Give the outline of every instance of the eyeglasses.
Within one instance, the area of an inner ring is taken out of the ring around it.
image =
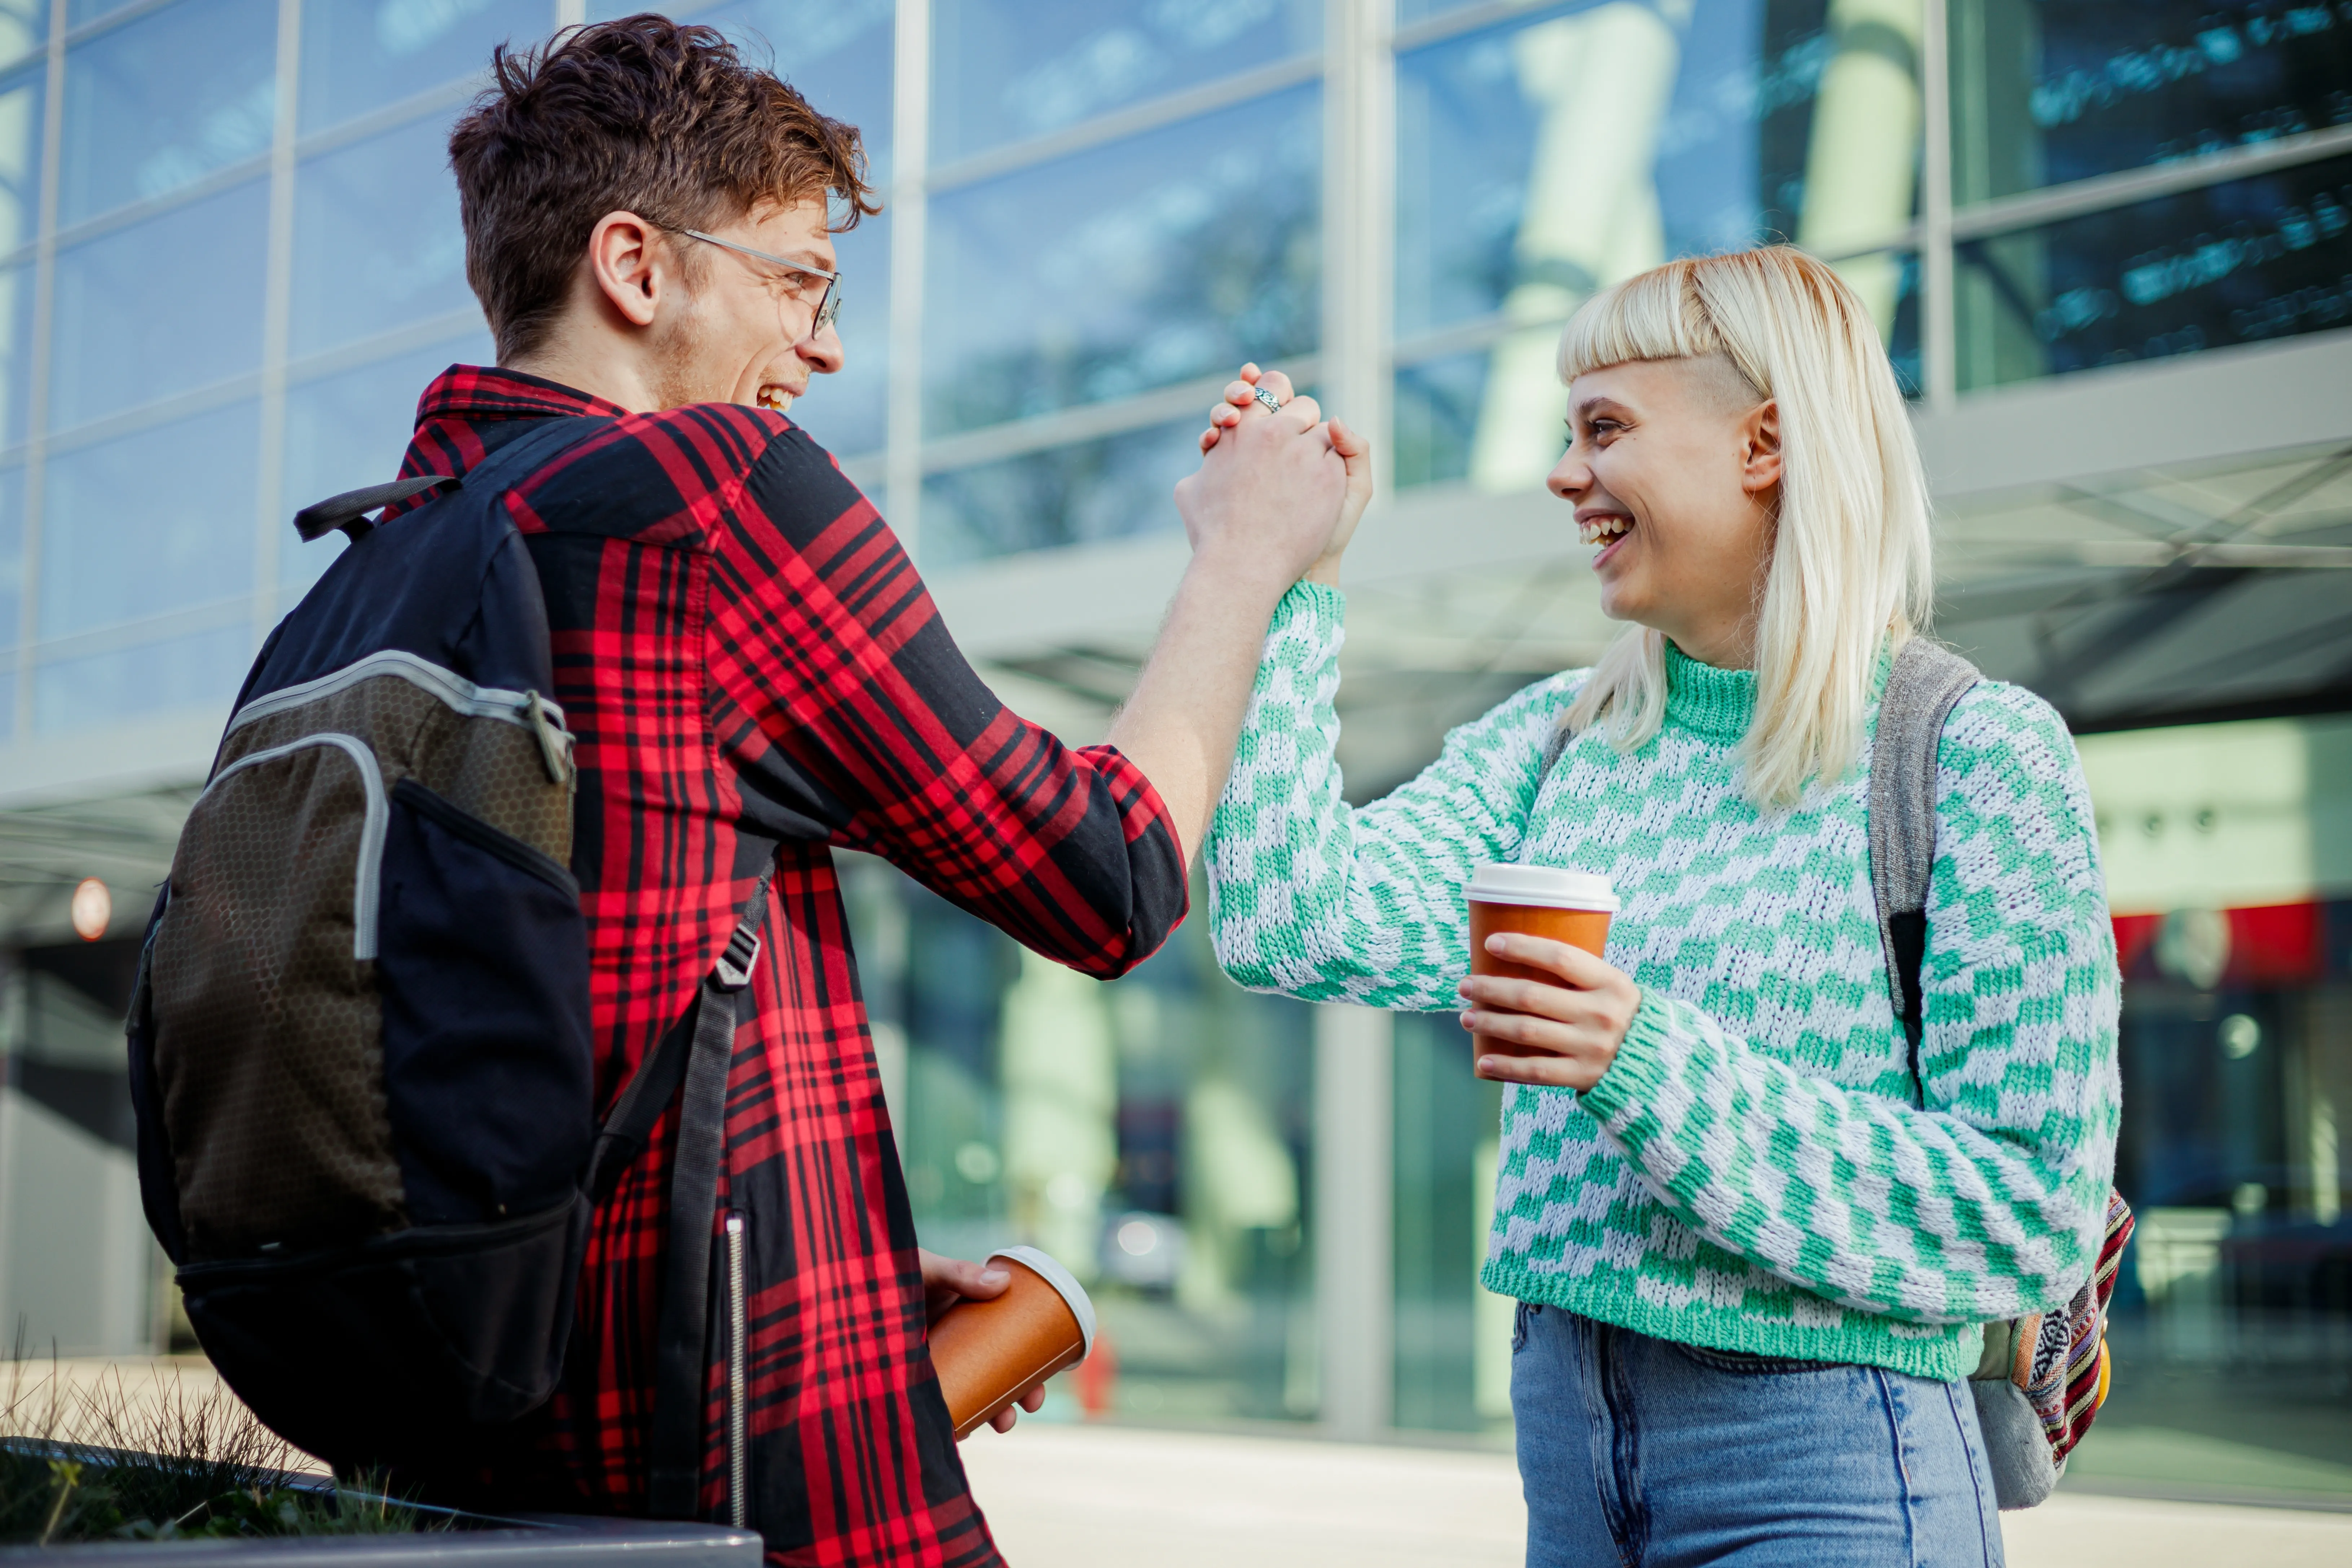
[[[807,263],[768,253],[700,231],[684,229],[673,231],[783,269],[788,273],[825,280],[809,332],[812,337],[835,323],[842,301],[841,274]],[[795,290],[805,296],[805,284],[794,284]]]

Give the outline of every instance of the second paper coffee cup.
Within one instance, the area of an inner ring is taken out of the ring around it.
[[[1480,867],[1466,888],[1472,974],[1519,978],[1557,985],[1562,983],[1551,973],[1501,960],[1486,952],[1486,939],[1495,932],[1508,931],[1558,941],[1600,956],[1603,952],[1612,919],[1620,903],[1608,879],[1598,874],[1539,866],[1494,864]],[[1473,1054],[1528,1057],[1551,1054],[1486,1035],[1473,1035]]]
[[[965,1300],[955,1305],[930,1326],[929,1349],[959,1441],[1006,1407],[1024,1388],[1086,1358],[1097,1332],[1094,1308],[1084,1289],[1055,1258],[1033,1247],[1013,1247],[992,1253],[987,1261],[1013,1276],[1004,1293],[989,1300]]]

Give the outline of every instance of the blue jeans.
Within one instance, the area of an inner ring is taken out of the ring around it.
[[[1528,1568],[1661,1568],[1732,1563],[1749,1568],[2001,1568],[2002,1538],[1973,1402],[1966,1388],[1867,1366],[1760,1358],[1685,1346],[1549,1308],[1519,1304],[1515,1326],[1511,1395],[1528,1522]]]

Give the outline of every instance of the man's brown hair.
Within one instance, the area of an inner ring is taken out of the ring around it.
[[[560,314],[593,226],[611,211],[628,210],[667,230],[719,228],[761,204],[831,196],[839,229],[877,210],[857,129],[816,112],[798,91],[768,71],[747,65],[719,31],[643,14],[568,31],[534,50],[493,49],[491,83],[454,127],[449,144],[467,239],[467,278],[489,321],[502,363],[539,349]],[[682,262],[693,279],[696,258]]]

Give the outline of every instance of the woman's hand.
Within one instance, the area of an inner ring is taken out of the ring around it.
[[[1374,492],[1370,442],[1341,422],[1332,418],[1323,427],[1330,447],[1345,461],[1347,476],[1346,495],[1338,522],[1322,554],[1304,574],[1304,580],[1337,587],[1341,557]],[[1223,432],[1235,426],[1251,411],[1264,408],[1254,395],[1260,385],[1286,402],[1292,395],[1291,384],[1281,372],[1262,372],[1254,363],[1243,366],[1236,380],[1225,387],[1224,401],[1212,410],[1210,426],[1199,439],[1204,456],[1217,447]]]
[[[1595,1084],[1612,1063],[1641,999],[1639,987],[1626,974],[1585,951],[1559,942],[1503,931],[1487,938],[1486,951],[1495,957],[1558,975],[1564,984],[1493,976],[1469,976],[1458,987],[1465,1005],[1460,1019],[1465,1030],[1556,1054],[1530,1057],[1485,1055],[1475,1063],[1476,1076],[1499,1081],[1584,1089]]]
[[[1009,1288],[1012,1275],[1005,1270],[919,1249],[919,1260],[925,1290],[928,1322],[933,1322],[961,1300],[991,1300]],[[1045,1384],[1041,1381],[1024,1389],[1015,1400],[1019,1408],[1034,1413],[1044,1403]],[[1009,1405],[992,1418],[990,1426],[1000,1434],[1011,1431],[1018,1419],[1015,1407]]]

